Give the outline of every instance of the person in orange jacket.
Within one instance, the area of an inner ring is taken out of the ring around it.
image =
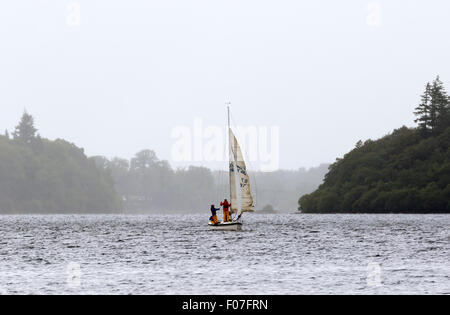
[[[223,221],[225,222],[229,222],[230,220],[230,212],[231,204],[229,203],[228,202],[226,198],[224,201],[220,203],[220,206],[223,206]]]

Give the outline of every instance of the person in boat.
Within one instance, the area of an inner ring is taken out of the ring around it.
[[[211,215],[210,220],[213,224],[217,224],[218,223],[217,212],[218,210],[219,212],[220,208],[215,208],[214,204],[212,206],[211,204],[211,209],[212,217]]]
[[[230,212],[231,204],[229,203],[228,202],[226,198],[224,201],[219,204],[223,207],[223,221],[225,222],[229,222],[230,220]]]

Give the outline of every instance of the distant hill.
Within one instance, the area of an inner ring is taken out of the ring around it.
[[[36,135],[32,117],[25,113],[11,138],[8,134],[0,137],[0,214],[15,213],[111,213],[120,212],[122,208],[122,203],[118,194],[116,194],[111,176],[102,169],[96,166],[94,160],[87,158],[82,149],[63,140],[51,141]]]
[[[125,212],[132,213],[179,213],[208,212],[211,204],[217,205],[225,198],[229,198],[229,176],[227,171],[212,171],[208,168],[191,166],[185,169],[172,169],[167,161],[159,160],[153,150],[144,150],[139,152],[130,160],[115,158],[111,160],[98,156],[93,158],[98,166],[111,174],[114,180],[116,189],[124,201]],[[316,168],[293,170],[282,170],[274,172],[250,172],[251,187],[255,200],[257,210],[270,203],[277,210],[286,212],[295,210],[297,206],[298,195],[313,192],[322,182],[324,176],[328,169],[328,165],[324,164]]]
[[[422,98],[422,102],[416,109],[418,128],[409,128],[403,127],[384,137],[375,141],[358,142],[354,149],[331,165],[323,183],[315,192],[301,197],[299,201],[299,210],[305,213],[378,213],[392,212],[401,213],[450,213],[450,111],[449,106],[450,102],[438,78],[431,84],[427,84],[426,91]]]
[[[392,134],[375,141],[368,141],[361,146],[354,149],[331,166],[323,184],[314,193],[300,197],[299,204],[302,212],[432,212],[450,212],[450,128],[438,136],[423,138],[417,129],[409,129],[404,127],[394,131]]]
[[[252,193],[254,197],[256,210],[261,209],[267,205],[272,205],[273,208],[281,212],[291,212],[296,210],[299,195],[310,193],[314,191],[323,181],[325,174],[327,173],[329,164],[322,164],[317,167],[312,167],[308,169],[302,168],[295,170],[281,170],[270,172],[249,172]],[[222,171],[214,171],[216,187],[215,191],[220,192],[215,194],[216,198],[220,198],[229,192],[229,186],[228,172]]]

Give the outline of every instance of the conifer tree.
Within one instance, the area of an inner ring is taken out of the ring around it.
[[[442,82],[438,76],[433,82],[431,90],[431,108],[433,109],[435,117],[433,123],[433,130],[440,125],[443,118],[445,116],[448,104],[448,97]]]
[[[421,97],[421,103],[415,109],[415,110],[414,114],[418,117],[414,122],[418,123],[419,126],[422,131],[427,132],[429,128],[432,128],[432,120],[431,97],[431,86],[429,82],[426,85],[425,91],[423,95]]]
[[[449,108],[450,104],[449,97],[439,76],[438,75],[432,84],[427,83],[425,91],[421,98],[421,102],[417,108],[416,106],[414,114],[418,117],[415,121],[419,126],[422,131],[426,132],[430,131],[434,133],[443,131],[447,127],[450,125],[450,110]]]
[[[34,118],[25,111],[24,111],[23,115],[19,123],[15,128],[15,131],[13,132],[13,136],[15,140],[19,140],[24,142],[25,143],[29,144],[30,143],[35,139],[37,130],[34,126]]]
[[[356,143],[355,147],[357,148],[361,148],[363,145],[363,144],[362,140],[360,140]]]

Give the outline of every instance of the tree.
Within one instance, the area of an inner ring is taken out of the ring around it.
[[[450,114],[449,103],[450,105],[449,97],[439,76],[438,75],[432,84],[427,83],[425,91],[421,98],[421,102],[418,107],[415,108],[414,114],[418,117],[415,121],[419,126],[420,130],[425,133],[429,131],[441,133],[450,123]]]
[[[144,172],[149,169],[155,164],[156,164],[158,160],[154,151],[150,150],[143,150],[139,152],[135,155],[135,156],[131,161],[131,170],[135,171]]]
[[[135,157],[131,159],[130,166],[130,170],[137,179],[136,184],[137,182],[138,191],[139,195],[143,197],[143,208],[149,209],[152,198],[152,187],[154,187],[153,178],[153,174],[154,166],[157,164],[158,160],[154,151],[150,150],[142,150],[135,155]]]
[[[19,140],[23,142],[28,144],[32,142],[36,137],[36,134],[37,130],[34,125],[34,118],[25,111],[24,112],[21,119],[19,123],[15,128],[15,131],[13,132],[13,136],[15,140]]]
[[[419,127],[422,131],[423,132],[427,132],[429,128],[432,128],[432,115],[430,102],[431,100],[431,86],[429,82],[426,85],[425,91],[423,95],[421,97],[421,103],[415,109],[415,110],[414,114],[419,117],[413,121],[417,123],[418,123]]]
[[[430,106],[434,115],[433,117],[434,119],[432,128],[441,130],[445,128],[446,120],[448,116],[449,104],[449,98],[443,84],[438,75],[437,77],[433,82],[430,94],[431,96],[431,101]]]

